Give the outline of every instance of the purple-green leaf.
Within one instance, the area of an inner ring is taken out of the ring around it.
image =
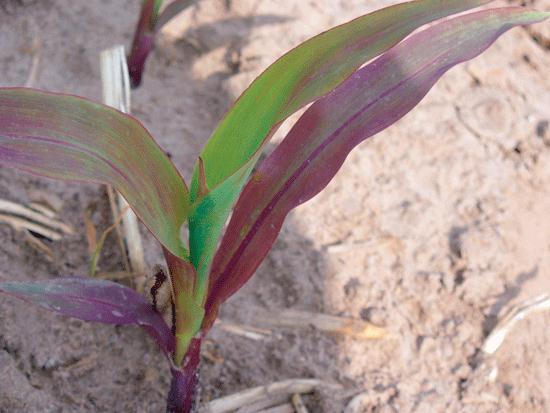
[[[263,161],[246,186],[236,206],[229,225],[213,264],[207,313],[216,312],[217,306],[235,292],[248,280],[265,256],[278,235],[284,219],[290,210],[315,196],[327,185],[341,166],[349,152],[359,143],[394,123],[418,104],[438,79],[451,67],[479,55],[503,33],[514,26],[534,23],[545,19],[549,14],[530,11],[523,8],[503,8],[468,14],[439,23],[407,39],[356,73],[332,92],[312,105],[299,120],[281,144]]]
[[[392,47],[417,28],[431,21],[485,4],[491,0],[419,0],[402,3],[381,9],[334,28],[310,39],[284,55],[259,76],[242,95],[220,123],[200,155],[204,163],[208,188],[213,188],[233,174],[255,154],[274,127],[300,108],[333,89],[365,62]],[[198,173],[196,169],[192,190],[193,200],[196,194]]]
[[[379,10],[327,31],[303,43],[283,56],[258,77],[242,95],[220,123],[201,154],[204,165],[207,186],[212,190],[206,197],[198,197],[199,170],[195,168],[190,198],[196,205],[189,218],[191,260],[197,269],[197,294],[203,297],[215,250],[231,209],[248,178],[265,145],[278,126],[290,115],[305,105],[329,92],[363,64],[393,46],[419,27],[434,20],[488,3],[489,0],[419,0],[395,5]]]
[[[78,97],[20,88],[0,89],[0,164],[55,179],[93,182],[111,185],[122,194],[139,217],[159,241],[176,256],[185,257],[187,253],[181,243],[180,230],[188,215],[189,199],[187,187],[175,167],[139,121],[112,108]]]
[[[106,324],[127,325],[137,325],[143,327],[155,339],[162,350],[168,354],[173,353],[175,346],[175,341],[171,330],[160,315],[144,297],[129,288],[110,281],[79,277],[67,277],[38,282],[6,282],[0,283],[0,292],[10,295],[59,314],[87,321],[92,321]]]

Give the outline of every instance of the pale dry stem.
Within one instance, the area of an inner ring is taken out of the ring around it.
[[[105,103],[125,113],[130,113],[130,82],[124,46],[116,46],[102,52],[100,58],[103,89],[103,98]],[[124,214],[122,221],[122,229],[117,227],[116,231],[119,236],[119,241],[123,255],[130,268],[126,268],[127,271],[139,274],[136,284],[136,288],[139,292],[143,292],[145,277],[147,270],[137,218],[133,211],[129,210]],[[116,197],[112,194],[112,189],[109,189],[109,196],[113,216],[117,216],[119,212],[125,210],[129,205],[119,193]]]
[[[291,379],[273,383],[266,385],[253,388],[209,402],[199,410],[199,413],[229,413],[244,407],[250,405],[279,396],[284,396],[287,401],[294,394],[302,394],[312,392],[318,388],[324,386],[339,388],[339,385],[330,384],[314,379]],[[294,409],[290,403],[285,403],[283,408],[286,408],[287,404],[292,408],[291,413]]]

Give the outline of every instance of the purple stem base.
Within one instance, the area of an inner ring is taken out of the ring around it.
[[[201,339],[196,338],[191,341],[189,348],[183,362],[181,370],[172,369],[172,378],[170,390],[168,396],[166,413],[191,413],[195,412],[199,402],[198,391],[199,371],[200,357]]]

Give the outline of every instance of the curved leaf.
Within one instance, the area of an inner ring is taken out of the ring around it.
[[[160,14],[156,23],[155,31],[159,31],[163,26],[169,22],[180,13],[190,6],[197,2],[197,0],[173,0],[167,4]]]
[[[191,200],[199,202],[189,219],[191,260],[197,269],[197,295],[204,294],[213,256],[231,209],[256,163],[264,146],[282,121],[300,108],[330,91],[350,75],[364,63],[392,47],[417,28],[431,21],[484,4],[491,0],[418,0],[388,7],[358,18],[314,37],[287,53],[260,75],[241,96],[222,121],[206,145],[201,155],[204,165],[207,186],[213,190],[206,196],[198,199],[199,169],[195,168],[191,191]]]
[[[162,317],[143,296],[129,288],[113,282],[85,277],[68,277],[44,281],[27,283],[19,282],[6,282],[0,283],[0,292],[10,295],[59,314],[87,321],[92,321],[106,324],[127,325],[138,325],[144,328],[151,335],[166,354],[172,353],[175,348],[175,340],[171,330],[164,321]]]
[[[216,312],[217,306],[235,292],[250,278],[273,244],[289,211],[319,193],[329,182],[341,166],[349,152],[360,142],[393,124],[418,104],[438,79],[451,67],[479,55],[500,35],[514,26],[542,21],[548,14],[529,11],[522,8],[504,8],[473,13],[443,22],[414,35],[359,71],[332,92],[312,105],[299,120],[281,144],[261,164],[245,188],[237,204],[225,235],[214,261],[207,309],[208,313]]]
[[[363,16],[314,37],[303,43],[283,56],[258,77],[242,95],[220,123],[203,150],[201,156],[205,167],[207,186],[213,188],[231,175],[253,156],[273,127],[303,106],[330,91],[365,62],[393,46],[417,28],[431,21],[484,4],[489,0],[417,0],[388,7]],[[196,181],[199,172],[195,170],[195,180],[192,186],[193,200],[196,194]]]
[[[159,241],[175,255],[182,257],[187,255],[180,241],[180,230],[188,215],[189,199],[187,187],[175,167],[139,121],[112,108],[78,97],[21,88],[0,89],[0,164],[56,179],[102,183],[111,185],[122,194],[139,217]]]

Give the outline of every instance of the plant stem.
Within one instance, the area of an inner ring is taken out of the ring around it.
[[[172,376],[171,387],[168,396],[166,413],[191,413],[195,412],[198,405],[198,383],[199,375],[200,353],[202,338],[194,338],[190,343],[182,364],[181,370],[172,369]]]
[[[195,270],[190,262],[174,255],[164,248],[164,255],[169,269],[172,292],[172,297],[175,307],[175,332],[177,343],[177,347],[174,360],[176,365],[180,365],[183,361],[191,341],[198,334],[205,314],[204,309],[201,305],[196,303],[193,295],[193,291],[196,274]]]

